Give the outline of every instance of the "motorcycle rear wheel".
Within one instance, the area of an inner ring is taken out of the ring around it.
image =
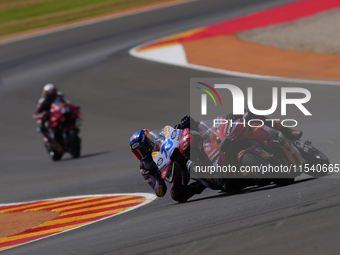
[[[246,152],[242,157],[240,162],[242,165],[251,166],[256,166],[267,165],[268,163],[268,162],[257,157],[252,154],[253,153]],[[271,180],[272,181],[276,184],[276,185],[281,186],[289,185],[294,183],[295,179],[296,178],[292,177],[290,178],[275,178],[263,179],[264,183],[268,182],[269,185]]]
[[[73,129],[69,131],[68,141],[69,140],[70,153],[73,158],[77,158],[80,157],[81,149],[81,140],[78,135],[78,130],[74,129]]]

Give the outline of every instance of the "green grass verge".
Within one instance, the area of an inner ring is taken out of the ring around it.
[[[28,30],[77,20],[102,14],[105,14],[113,12],[141,6],[148,4],[169,1],[167,0],[0,0],[0,36]]]

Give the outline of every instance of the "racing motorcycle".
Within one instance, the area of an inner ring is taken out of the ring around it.
[[[209,139],[205,140],[204,146],[204,150],[214,165],[230,165],[235,166],[237,170],[229,177],[244,178],[252,181],[256,180],[258,185],[262,186],[273,182],[279,185],[287,185],[293,183],[295,178],[303,173],[305,173],[313,177],[320,177],[326,175],[328,172],[329,161],[326,155],[311,145],[311,142],[298,140],[292,141],[288,139],[279,131],[264,125],[260,122],[252,122],[252,125],[244,125],[242,119],[231,120],[227,120],[222,117],[218,117],[221,124],[212,129]],[[242,165],[244,169],[249,171],[241,171]],[[259,171],[250,171],[252,168]]]
[[[56,161],[60,160],[65,152],[70,153],[73,158],[79,158],[81,151],[81,140],[79,136],[80,129],[79,128],[81,119],[80,115],[81,115],[79,107],[76,106],[67,100],[62,97],[57,97],[51,105],[49,115],[49,120],[46,129],[47,131],[43,133],[45,143],[45,147],[52,160]]]
[[[198,181],[208,188],[215,190],[219,190],[224,191],[224,181],[220,179],[216,178],[199,178],[190,173],[186,170],[186,166],[180,164],[173,158],[177,158],[181,154],[179,148],[180,141],[187,135],[188,129],[184,130],[180,129],[176,129],[170,126],[166,126],[161,130],[157,130],[149,132],[149,139],[151,139],[153,144],[154,144],[159,148],[152,153],[153,160],[157,166],[161,173],[161,178],[170,183],[174,182],[174,176],[182,176],[182,185],[187,185],[190,179]]]
[[[218,123],[226,123],[218,125],[214,128],[209,128],[207,123],[200,124],[198,128],[202,138],[202,149],[195,153],[191,153],[191,158],[192,162],[196,161],[195,157],[199,156],[204,151],[213,166],[231,166],[235,167],[235,171],[228,172],[224,175],[208,174],[204,177],[197,177],[192,169],[190,174],[172,159],[178,157],[174,154],[181,154],[178,148],[181,140],[185,139],[187,130],[175,129],[167,125],[162,131],[153,131],[153,135],[160,145],[158,151],[153,152],[153,160],[157,165],[161,172],[161,177],[168,182],[172,183],[174,174],[180,172],[183,176],[183,181],[188,175],[192,179],[200,182],[205,186],[214,190],[219,190],[232,193],[237,192],[248,186],[264,186],[273,182],[278,185],[288,185],[293,183],[296,177],[304,173],[308,174],[314,177],[320,177],[326,175],[328,172],[329,161],[326,155],[311,145],[311,142],[298,140],[292,141],[288,139],[279,131],[259,123],[253,122],[251,126],[241,124],[241,119],[233,121],[218,117],[221,121]],[[264,172],[260,169],[264,167],[270,168],[270,165],[273,169],[277,166],[280,172],[280,176],[275,172]],[[258,171],[240,171],[242,166],[257,167]]]

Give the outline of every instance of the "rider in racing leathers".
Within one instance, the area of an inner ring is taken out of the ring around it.
[[[151,135],[149,131],[145,129],[139,131],[132,135],[130,139],[130,143],[131,151],[140,162],[140,172],[144,178],[153,189],[155,193],[158,197],[162,197],[166,194],[167,188],[164,181],[161,177],[161,173],[157,166],[153,160],[152,156],[152,152],[158,150],[159,146],[162,141],[157,141],[160,143],[156,144],[150,137]],[[196,194],[200,194],[206,187],[199,182],[193,182],[188,184],[190,180],[190,176],[187,170],[186,163],[189,160],[180,155],[176,155],[172,160],[177,162],[181,167],[185,173],[181,173],[175,172],[170,193],[172,198],[176,201],[180,203],[185,202],[191,197]],[[181,124],[176,126],[177,129],[181,129],[186,126]]]
[[[49,84],[44,85],[42,92],[41,97],[38,101],[36,112],[35,111],[34,118],[38,120],[37,121],[38,126],[37,130],[42,133],[45,138],[47,139],[48,125],[49,127],[50,110],[51,104],[58,98],[62,101],[67,101],[64,97],[62,92],[58,91],[54,84],[49,83]]]

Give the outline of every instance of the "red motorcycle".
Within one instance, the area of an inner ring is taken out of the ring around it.
[[[73,158],[79,158],[81,151],[81,140],[79,137],[79,128],[81,119],[80,116],[81,114],[79,108],[63,97],[57,97],[51,105],[50,109],[49,116],[48,126],[46,126],[47,131],[43,132],[45,144],[45,146],[52,160],[56,161],[60,160],[65,152],[70,153]]]
[[[279,131],[264,125],[260,122],[252,122],[251,126],[243,123],[242,119],[232,120],[227,120],[221,117],[217,117],[221,120],[219,123],[226,123],[217,126],[210,130],[208,138],[204,141],[203,146],[205,152],[208,156],[214,166],[225,166],[226,172],[222,178],[230,178],[228,182],[235,186],[235,179],[239,178],[240,186],[248,186],[252,184],[256,184],[260,186],[270,184],[272,181],[278,185],[287,185],[294,182],[294,178],[304,173],[316,177],[325,176],[328,172],[329,161],[325,154],[313,147],[309,141],[304,142],[299,140],[292,141],[288,139]],[[230,190],[235,187],[229,187]]]

